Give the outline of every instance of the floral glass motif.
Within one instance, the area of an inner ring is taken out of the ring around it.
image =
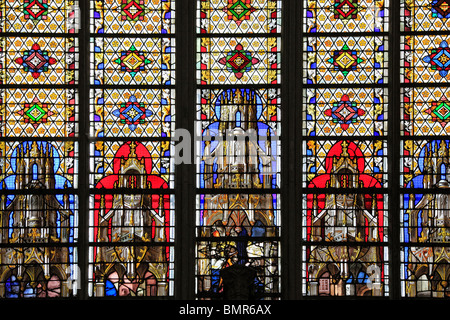
[[[430,64],[432,70],[437,70],[442,77],[446,77],[450,69],[450,49],[446,41],[442,41],[437,49],[431,49],[431,54],[423,58],[425,62]]]
[[[363,116],[365,113],[365,111],[357,107],[356,103],[350,101],[349,97],[345,94],[338,103],[334,103],[332,108],[325,110],[325,115],[332,118],[334,123],[338,123],[344,131],[348,129],[350,124],[357,122],[359,117]]]
[[[134,77],[137,72],[145,70],[145,66],[153,62],[145,57],[143,51],[137,51],[135,47],[131,46],[127,51],[122,51],[120,58],[116,59],[114,62],[120,65],[122,72],[128,72]]]
[[[42,72],[47,72],[50,65],[56,64],[56,59],[52,57],[49,57],[49,53],[45,50],[41,50],[40,45],[36,43],[32,45],[31,49],[23,52],[23,56],[16,59],[15,62],[23,67],[23,71],[31,73],[33,78],[37,79]]]
[[[47,0],[24,0],[23,10],[24,10],[24,19],[39,20],[45,20],[47,19],[48,9],[48,5]]]
[[[450,1],[448,0],[433,0],[431,4],[431,6],[432,16],[437,18],[444,19],[450,18]]]
[[[415,135],[415,136],[434,135],[432,136],[447,135],[450,133],[450,128],[448,124],[450,121],[450,92],[444,87],[416,87],[414,88],[402,88],[402,115],[403,127],[402,134],[406,136]]]
[[[337,19],[356,19],[358,14],[359,8],[358,0],[335,0],[334,6],[333,8],[334,14],[334,18]]]
[[[39,102],[39,101],[36,97],[31,104],[25,104],[24,109],[18,112],[18,114],[24,117],[24,123],[31,123],[35,129],[40,125],[38,124],[47,122],[47,119],[53,115],[53,112],[48,110],[47,104],[43,104]]]
[[[223,8],[223,9],[225,13],[226,11],[228,20],[232,20],[235,21],[238,26],[240,25],[243,20],[248,20],[250,19],[250,15],[256,10],[251,4],[252,0],[228,0],[228,6]]]
[[[114,115],[120,118],[120,122],[128,125],[132,132],[135,130],[138,124],[144,123],[145,119],[151,116],[152,114],[151,110],[146,109],[144,103],[138,103],[135,96],[131,96],[128,102],[121,105],[119,109],[115,109],[113,112]]]
[[[145,15],[145,10],[144,1],[142,0],[122,0],[121,6],[121,10],[122,20],[127,20],[132,21],[143,20]]]
[[[253,66],[259,64],[259,59],[252,57],[251,52],[244,50],[241,44],[238,44],[235,49],[227,53],[227,56],[219,60],[219,62],[227,67],[227,70],[234,73],[237,79],[241,79],[244,72],[249,72]]]
[[[448,254],[448,248],[438,244],[448,244],[450,240],[450,231],[448,227],[449,211],[450,213],[448,194],[441,192],[448,188],[450,179],[449,170],[449,140],[407,140],[403,142],[403,170],[402,181],[405,189],[402,197],[401,234],[404,247],[402,258],[402,277],[405,290],[404,295],[408,297],[422,297],[443,298],[447,297],[446,289],[448,276],[445,272],[450,262]],[[420,192],[407,193],[409,189],[424,189]],[[428,268],[422,268],[425,262]],[[434,191],[427,194],[427,190]],[[432,248],[429,244],[435,244]]]
[[[356,50],[350,50],[346,43],[341,50],[337,50],[333,52],[333,57],[328,60],[328,62],[334,64],[334,71],[341,71],[346,77],[350,71],[355,71],[360,63],[364,61],[363,59],[359,58]]]

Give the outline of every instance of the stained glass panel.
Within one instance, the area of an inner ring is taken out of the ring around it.
[[[448,179],[448,168],[449,153],[448,149],[450,144],[450,140],[413,140],[406,140],[402,142],[402,149],[403,153],[402,158],[402,174],[401,176],[402,186],[406,188],[419,188],[430,189],[444,187]]]
[[[448,267],[448,262],[447,258],[450,252],[450,248],[443,246],[413,246],[402,247],[401,258],[402,263],[401,272],[402,281],[401,282],[402,296],[410,297],[429,298],[449,298],[447,275],[446,271]]]
[[[350,242],[383,242],[387,241],[388,231],[388,216],[387,211],[388,205],[387,196],[380,194],[324,194],[309,194],[305,196],[307,213],[305,217],[303,238],[307,241]]]
[[[304,186],[318,188],[383,188],[387,186],[387,172],[386,141],[378,141],[319,141],[309,140],[304,146],[306,152],[303,158],[304,176]]]
[[[38,246],[33,245],[4,248],[0,250],[2,258],[0,265],[0,269],[2,273],[2,279],[0,283],[0,297],[5,298],[48,298],[75,297],[78,289],[76,280],[80,275],[79,270],[76,265],[77,261],[77,249],[73,247],[52,246],[48,247]]]
[[[435,136],[446,135],[450,134],[450,126],[447,125],[450,120],[450,93],[448,89],[444,87],[425,87],[409,88],[407,87],[402,89],[402,110],[403,130],[402,134],[406,136],[422,136],[431,135]]]
[[[312,88],[304,90],[304,103],[306,107],[304,110],[304,136],[316,136],[320,137],[333,136],[386,136],[387,132],[387,114],[388,108],[387,93],[385,89],[381,88],[374,89],[362,88],[351,89],[329,88]]]
[[[198,118],[202,127],[202,135],[198,145],[200,151],[198,161],[199,168],[198,187],[203,188],[231,188],[235,189],[246,188],[275,188],[279,187],[280,145],[279,137],[280,131],[280,114],[279,106],[280,100],[279,91],[274,89],[256,91],[248,89],[212,90],[203,89],[199,94]]]
[[[355,297],[360,296],[373,297],[388,296],[389,292],[389,282],[388,249],[384,247],[357,245],[349,246],[311,246],[303,247],[303,254],[306,261],[303,266],[303,289],[306,294],[310,296],[338,296]]]
[[[78,77],[78,42],[77,38],[47,37],[4,37],[0,43],[0,52],[4,63],[2,66],[2,71],[5,75],[0,83],[7,83],[13,85],[23,85],[32,84],[36,85],[49,84],[54,85],[75,84]]]
[[[90,1],[90,48],[91,64],[90,87],[90,136],[95,139],[89,144],[90,166],[89,238],[91,242],[89,258],[89,297],[141,297],[174,296],[175,201],[174,196],[174,146],[171,140],[175,127],[175,0],[112,0],[107,1]]]
[[[91,83],[95,85],[167,85],[174,84],[174,64],[175,58],[174,39],[170,38],[108,38],[96,38],[91,41],[91,57],[94,64],[91,74]]]
[[[0,101],[5,102],[0,105],[2,110],[0,120],[0,136],[9,137],[73,137],[77,135],[78,127],[78,92],[74,89],[5,89],[0,91]]]
[[[91,28],[91,33],[104,34],[111,34],[115,33],[126,34],[132,33],[137,34],[169,34],[174,33],[175,22],[174,0],[112,0],[110,1],[90,1],[91,5],[91,17],[92,21]]]
[[[90,266],[91,274],[89,281],[91,289],[91,294],[100,297],[147,297],[166,296],[173,295],[174,291],[174,276],[173,271],[174,255],[174,251],[172,247],[153,245],[127,246],[122,246],[117,244],[113,246],[101,246],[93,248],[93,261]]]
[[[198,2],[198,8],[197,33],[204,33],[219,34],[224,33],[279,33],[281,30],[281,18],[282,0],[202,0]]]
[[[377,37],[347,36],[349,37],[309,37],[304,40],[304,83],[311,84],[369,84],[367,83],[379,84],[386,83],[387,79],[387,38],[381,36]]]
[[[450,38],[445,35],[408,35],[401,38],[402,48],[402,82],[407,83],[447,83],[450,79],[450,47],[449,49]]]
[[[276,84],[280,83],[280,39],[275,37],[265,38],[258,37],[246,38],[239,37],[227,38],[202,38],[198,39],[197,59],[198,81],[201,84]]]
[[[281,80],[281,11],[282,1],[265,0],[197,0],[197,92],[196,141],[197,195],[196,296],[200,299],[227,299],[238,283],[235,279],[242,276],[251,288],[248,292],[234,292],[259,298],[277,298],[280,294],[279,270],[280,266],[280,204],[281,134],[281,93],[279,87]],[[219,192],[226,189],[236,190],[233,194]],[[260,190],[248,194],[246,190]]]
[[[2,165],[0,175],[2,181],[0,187],[5,190],[38,189],[42,188],[49,189],[64,189],[77,187],[77,173],[78,144],[74,142],[70,141],[63,142],[55,141],[51,143],[43,141],[27,141],[22,143],[6,142],[0,142],[0,158]]]
[[[174,129],[175,119],[175,95],[173,90],[167,89],[96,89],[91,94],[91,135],[98,137],[144,137],[153,138],[158,137],[169,138]]]
[[[305,10],[305,21],[303,25],[304,31],[310,33],[335,32],[382,32],[388,30],[388,26],[389,0],[313,0],[309,1]]]
[[[450,25],[450,2],[446,0],[401,0],[402,12],[401,11],[402,19],[402,31],[412,32],[413,31],[424,31],[428,32],[439,31],[446,31],[449,29]]]
[[[2,32],[15,32],[38,33],[74,33],[74,20],[79,13],[78,0],[5,0],[0,3],[0,16],[4,17],[0,28]]]

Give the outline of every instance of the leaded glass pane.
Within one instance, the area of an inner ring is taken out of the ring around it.
[[[200,0],[199,5],[199,12],[197,15],[197,33],[204,33],[219,34],[224,33],[280,33],[281,29],[281,18],[282,0]]]
[[[357,244],[350,246],[311,246],[303,247],[303,255],[308,262],[303,264],[303,289],[310,296],[338,296],[353,297],[362,296],[375,297],[388,296],[389,292],[389,281],[388,248],[380,246],[366,246]]]
[[[388,26],[389,0],[313,0],[308,2],[308,6],[304,10],[305,20],[303,26],[304,31],[310,33],[335,32],[382,32],[388,30]]]
[[[446,35],[408,35],[401,38],[402,48],[402,58],[401,62],[402,72],[402,83],[448,83],[450,79],[450,47],[449,49],[450,38]]]
[[[197,59],[197,75],[199,84],[278,84],[281,82],[280,77],[280,39],[275,37],[265,38],[259,37],[245,38],[239,37],[227,38],[222,37],[218,38],[198,38]]]
[[[89,238],[92,243],[89,254],[89,297],[139,297],[174,296],[174,290],[175,223],[174,174],[174,146],[171,140],[175,127],[175,0],[115,0],[110,1],[90,1],[91,34],[90,45],[91,68],[90,81],[90,137],[96,139],[89,144],[90,166],[89,170],[90,200]]]
[[[94,64],[91,74],[91,83],[94,85],[169,85],[174,84],[174,53],[174,39],[170,38],[119,38],[99,37],[91,40],[91,57]]]
[[[71,246],[67,247],[61,246],[31,246],[23,246],[3,248],[0,251],[5,258],[0,262],[0,269],[2,272],[2,280],[0,283],[0,296],[3,298],[52,298],[71,297],[76,296],[77,288],[77,279],[80,275],[80,271],[77,265],[77,249]]]
[[[248,89],[212,90],[203,89],[198,95],[201,103],[198,107],[198,119],[202,127],[202,136],[198,144],[200,152],[198,159],[198,188],[227,188],[236,189],[247,188],[270,189],[279,187],[280,145],[279,137],[280,131],[280,114],[279,106],[280,100],[279,91],[274,89],[256,91]]]
[[[1,109],[3,110],[3,117],[0,118],[0,136],[9,137],[43,137],[47,138],[54,137],[75,137],[78,133],[78,92],[74,89],[26,89],[16,88],[14,89],[5,89],[0,92]]]
[[[173,295],[174,291],[174,276],[173,272],[174,254],[173,247],[143,244],[138,246],[127,246],[115,245],[110,247],[98,246],[93,249],[93,261],[90,266],[91,274],[89,286],[92,288],[94,283],[95,296],[112,297],[147,297],[166,296]]]
[[[447,125],[450,120],[450,91],[444,87],[420,87],[414,88],[406,87],[402,89],[402,111],[403,129],[402,134],[406,136],[435,136],[448,135],[450,132],[450,126]]]
[[[304,174],[304,186],[312,188],[336,188],[343,189],[379,188],[383,188],[387,186],[387,171],[386,142],[382,141],[336,141],[330,140],[325,141],[319,140],[320,141],[309,140],[304,146],[306,152],[303,158]]]
[[[6,83],[12,85],[26,85],[30,84],[37,85],[61,85],[76,84],[78,76],[78,38],[49,37],[4,37],[0,43],[0,55],[2,62],[2,71],[5,75],[1,83]]]
[[[2,23],[0,29],[3,32],[45,33],[74,33],[76,25],[75,19],[79,18],[80,11],[77,0],[5,0],[0,3],[0,15]]]
[[[400,0],[402,9],[401,15],[402,21],[402,31],[412,32],[413,31],[423,31],[427,32],[440,31],[447,31],[450,26],[450,2],[446,0]]]
[[[112,0],[110,1],[91,1],[91,17],[92,21],[91,28],[91,33],[102,34],[131,34],[169,34],[174,33],[175,23],[175,13],[174,8],[175,4],[175,0]]]
[[[91,115],[90,119],[91,127],[91,135],[98,137],[143,137],[154,138],[158,137],[165,138],[171,137],[175,122],[175,95],[173,90],[167,89],[95,89],[91,94]]]
[[[197,5],[197,67],[196,166],[197,170],[196,269],[196,296],[200,299],[229,299],[231,292],[240,297],[247,296],[268,299],[277,299],[280,294],[280,236],[281,218],[279,189],[281,185],[281,92],[279,86],[281,82],[281,1],[263,0],[198,0]],[[251,289],[246,292],[239,292],[238,286],[243,280]],[[232,189],[233,193],[223,192]]]
[[[402,265],[401,270],[401,282],[402,296],[420,298],[448,298],[449,294],[446,270],[448,267],[448,262],[445,257],[447,257],[450,251],[449,247],[441,246],[414,246],[402,247],[401,256]]]
[[[306,107],[304,111],[304,136],[316,136],[320,137],[333,136],[386,136],[387,132],[387,114],[388,110],[387,90],[380,88],[373,89],[365,88],[348,89],[334,88],[312,88],[304,90],[304,104]]]
[[[370,83],[377,84],[382,84],[387,82],[387,38],[379,36],[380,37],[347,36],[349,37],[311,37],[304,39],[304,77],[303,82],[309,84],[366,84]]]
[[[48,190],[57,189],[71,189],[77,187],[78,160],[78,144],[72,141],[54,141],[50,142],[33,140],[19,143],[13,142],[0,142],[0,159],[2,166],[0,176],[2,180],[0,187],[4,190],[41,189],[43,188]]]
[[[445,188],[446,183],[449,179],[447,172],[450,172],[448,169],[449,151],[450,140],[406,140],[402,142],[402,149],[403,153],[402,158],[402,186],[405,188],[417,188],[432,189],[441,187]]]

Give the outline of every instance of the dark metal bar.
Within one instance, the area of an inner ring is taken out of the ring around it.
[[[81,287],[79,293],[79,298],[83,300],[88,299],[88,281],[89,251],[88,245],[89,225],[89,145],[88,141],[89,131],[89,94],[90,90],[89,86],[90,78],[90,56],[89,31],[90,27],[89,8],[90,1],[83,1],[79,1],[80,9],[80,24],[81,28],[79,31],[80,59],[79,63],[80,67],[79,78],[79,147],[79,170],[78,174],[79,198],[79,225],[78,252],[81,282]]]
[[[389,92],[389,118],[388,129],[389,143],[388,147],[389,151],[388,159],[389,181],[389,222],[388,242],[389,248],[389,289],[390,299],[396,300],[400,298],[400,222],[400,201],[399,197],[400,177],[399,157],[400,155],[400,109],[400,63],[401,59],[400,50],[400,1],[390,1],[390,21],[389,26],[390,30],[389,49],[389,83],[390,87]]]
[[[177,299],[194,299],[195,293],[195,251],[195,237],[195,191],[195,166],[191,164],[176,165],[176,191],[175,195],[176,217],[175,283],[175,295]],[[188,130],[193,138],[195,134],[194,127],[196,103],[195,92],[196,75],[195,64],[195,28],[196,0],[176,0],[176,7],[176,92],[176,127]],[[192,151],[195,141],[191,142]]]

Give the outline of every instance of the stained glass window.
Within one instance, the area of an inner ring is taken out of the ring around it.
[[[281,113],[280,73],[281,69],[280,53],[281,49],[281,1],[265,0],[222,0],[218,1],[202,0],[197,2],[197,132],[198,136],[196,238],[196,296],[200,299],[217,299],[229,297],[228,292],[234,291],[238,283],[251,289],[247,292],[235,293],[246,296],[264,298],[278,298],[280,294],[280,234],[281,228],[280,161]],[[231,37],[223,35],[231,32],[235,35]]]
[[[450,298],[449,259],[450,111],[450,0],[86,0],[0,0],[0,298],[141,299],[154,300],[184,298],[203,300],[250,299],[268,300],[372,297],[379,299]],[[180,163],[178,129],[191,129],[191,164]]]
[[[77,31],[73,23],[77,1],[60,1],[25,0],[25,1],[1,1],[1,30],[5,35],[0,38],[0,163],[1,215],[0,230],[1,234],[0,263],[0,298],[26,298],[71,297],[76,295],[77,289],[73,282],[79,275],[78,260],[78,176],[79,142],[75,139],[79,136],[78,121],[79,105],[77,83],[78,75],[79,47]]]
[[[450,50],[448,46],[448,20],[450,16],[449,3],[445,1],[415,1],[402,1],[402,24],[404,33],[401,40],[402,64],[401,118],[402,122],[401,161],[401,185],[402,189],[401,200],[401,292],[403,297],[448,298],[449,293],[447,268],[450,261],[448,254],[449,231],[448,226],[448,195],[446,191],[449,179],[448,172],[448,151],[449,147],[447,114],[450,110],[448,101],[449,93]]]
[[[148,1],[118,0],[114,1],[90,1],[91,31],[90,48],[92,69],[90,81],[90,135],[93,139],[90,145],[90,199],[89,240],[91,244],[89,258],[89,296],[98,297],[127,296],[173,296],[174,292],[174,178],[173,145],[171,141],[175,118],[174,71],[175,67],[174,0]]]
[[[302,269],[303,296],[385,296],[389,295],[388,248],[385,243],[389,241],[388,226],[388,198],[385,190],[389,184],[387,152],[388,79],[388,1],[356,1],[338,0],[334,1],[304,1],[303,42],[303,134],[302,179],[304,190],[303,228]]]

